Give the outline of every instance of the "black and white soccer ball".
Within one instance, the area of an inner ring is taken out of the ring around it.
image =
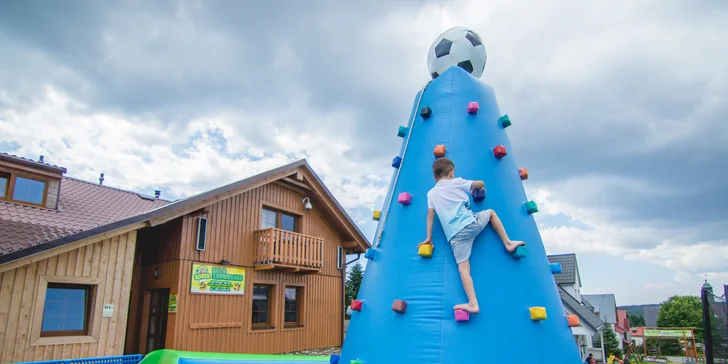
[[[459,66],[478,78],[482,75],[487,57],[486,50],[479,35],[473,31],[463,26],[458,26],[447,30],[440,35],[432,44],[428,53],[428,69],[433,79],[444,73],[447,69],[453,66]]]

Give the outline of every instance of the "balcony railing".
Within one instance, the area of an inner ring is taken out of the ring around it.
[[[278,269],[309,272],[317,272],[322,268],[323,262],[323,239],[275,228],[271,228],[255,231],[255,239],[257,246],[256,255],[255,268],[260,270],[265,269]]]

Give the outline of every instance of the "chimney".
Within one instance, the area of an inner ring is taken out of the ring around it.
[[[154,191],[155,199],[159,199],[160,197],[161,192],[160,190],[156,190]]]
[[[38,162],[43,163],[44,163],[44,157],[45,156],[41,155],[40,154]]]
[[[103,185],[104,177],[104,173],[100,173],[99,184],[102,185]]]

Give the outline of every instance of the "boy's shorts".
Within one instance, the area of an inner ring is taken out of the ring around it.
[[[470,256],[473,243],[477,235],[488,225],[490,218],[490,210],[484,210],[474,215],[475,221],[465,227],[452,238],[450,242],[457,265],[468,260]]]

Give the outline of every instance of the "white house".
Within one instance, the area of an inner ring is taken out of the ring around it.
[[[620,325],[618,318],[617,308],[615,296],[614,294],[589,294],[587,295],[582,295],[583,299],[589,302],[594,308],[594,313],[607,324],[611,325],[619,344],[620,350],[624,350],[624,340],[627,340],[629,336],[626,336],[629,331]],[[626,321],[626,312],[624,312],[625,319]]]
[[[550,263],[560,263],[562,271],[553,275],[561,297],[565,312],[568,314],[576,314],[579,318],[580,326],[576,327],[572,327],[572,332],[577,343],[582,353],[582,357],[586,357],[589,353],[593,353],[596,358],[602,358],[601,349],[594,349],[594,337],[599,334],[605,324],[593,311],[593,307],[587,302],[583,300],[580,290],[581,288],[581,282],[576,255],[572,254],[551,255],[547,256]]]

